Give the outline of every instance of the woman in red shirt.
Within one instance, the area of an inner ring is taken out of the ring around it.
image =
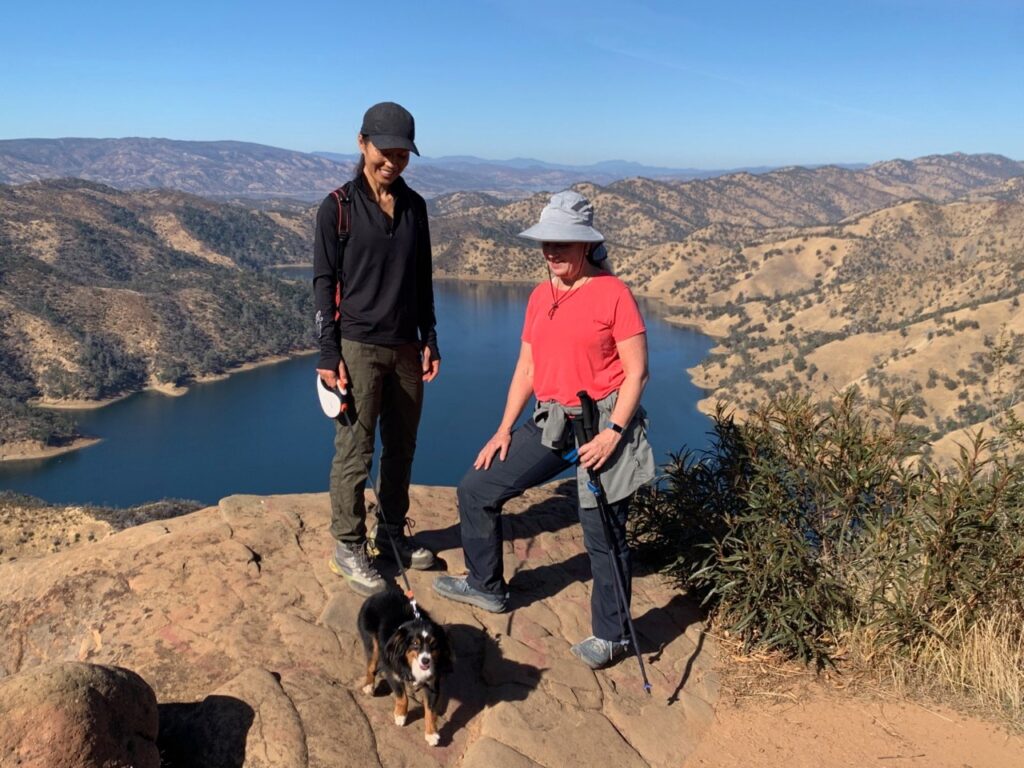
[[[553,196],[536,224],[520,236],[540,242],[550,277],[534,289],[528,302],[519,358],[511,381],[501,422],[458,487],[460,527],[468,575],[463,577],[440,576],[433,585],[440,595],[498,613],[508,609],[508,587],[503,577],[500,511],[505,502],[558,475],[572,464],[565,456],[573,441],[567,419],[580,413],[579,391],[586,390],[598,404],[603,428],[591,441],[579,447],[578,482],[580,517],[593,574],[591,603],[593,635],[571,647],[572,652],[594,669],[616,662],[628,651],[626,620],[616,596],[612,552],[618,552],[629,602],[630,561],[624,526],[633,492],[654,477],[653,453],[646,438],[647,420],[639,401],[648,378],[645,324],[628,286],[601,266],[606,254],[601,233],[592,227],[593,207],[581,194],[569,190]],[[615,546],[606,541],[594,496],[585,485],[589,469],[598,470],[608,503]],[[532,395],[537,401],[532,417],[518,428],[513,428]]]

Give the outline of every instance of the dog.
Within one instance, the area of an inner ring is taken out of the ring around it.
[[[432,747],[439,744],[440,736],[437,730],[437,720],[442,678],[452,670],[452,657],[448,637],[442,626],[433,621],[423,609],[419,608],[419,619],[415,616],[411,602],[398,589],[389,589],[370,597],[363,603],[358,616],[358,629],[366,653],[367,667],[361,691],[367,695],[374,695],[378,668],[382,671],[395,697],[394,718],[396,725],[404,726],[408,716],[409,690],[426,689],[424,708],[425,739]]]

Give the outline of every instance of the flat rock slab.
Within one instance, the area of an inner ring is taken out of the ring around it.
[[[498,616],[440,599],[430,588],[437,571],[409,573],[416,598],[449,628],[456,656],[455,672],[448,679],[439,748],[426,744],[420,702],[414,701],[406,727],[395,726],[385,685],[374,698],[360,694],[356,685],[365,663],[354,620],[362,600],[329,570],[329,504],[326,494],[263,497],[235,496],[187,516],[138,526],[79,549],[0,564],[0,623],[7,641],[0,645],[0,675],[11,675],[52,661],[69,660],[128,667],[150,682],[159,701],[160,747],[165,766],[291,766],[570,765],[588,761],[625,766],[679,766],[711,720],[719,683],[711,668],[711,649],[692,606],[657,574],[635,578],[633,613],[654,695],[644,693],[635,659],[626,659],[610,670],[592,672],[570,655],[568,646],[589,634],[589,566],[568,483],[537,488],[507,505],[504,519],[506,576],[510,579],[513,611]],[[440,553],[442,569],[463,573],[454,488],[413,487],[411,513],[418,539]]]

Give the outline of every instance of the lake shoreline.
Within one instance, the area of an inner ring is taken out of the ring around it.
[[[188,385],[155,384],[110,398],[99,400],[52,400],[38,399],[27,402],[29,405],[50,410],[67,411],[96,410],[127,399],[138,394],[149,391],[172,397],[179,397],[187,394],[191,386],[221,381],[225,380],[236,374],[310,355],[317,354],[317,349],[309,349],[270,357],[245,363],[231,368],[222,373],[197,376]]]
[[[323,417],[308,375],[316,363],[312,346],[237,366],[224,374],[187,380],[189,397],[160,397],[148,394],[106,409],[91,401],[72,416],[79,434],[103,437],[103,444],[74,456],[39,462],[0,463],[0,487],[60,503],[88,503],[122,507],[169,497],[191,498],[210,504],[233,493],[305,492],[323,487],[333,453],[334,424]],[[439,382],[433,383],[424,399],[421,433],[425,450],[418,451],[412,479],[413,483],[455,486],[488,436],[486,427],[501,411],[519,340],[523,312],[532,285],[439,279],[434,287],[438,328],[447,357]],[[664,323],[663,304],[649,304],[638,297],[647,320],[652,374],[643,404],[659,428],[652,442],[659,462],[684,445],[701,446],[707,442],[707,418],[694,406],[702,394],[685,371],[703,358],[713,342],[704,335]],[[175,396],[187,390],[175,386],[159,393]],[[451,429],[452,413],[464,422],[459,429]],[[267,366],[247,376],[231,376],[258,366]]]
[[[263,367],[277,364],[305,356],[311,356],[317,353],[317,349],[308,349],[252,361],[229,369],[223,373],[198,376],[189,385],[157,384],[102,400],[75,400],[47,401],[41,399],[29,402],[31,406],[59,411],[90,411],[97,410],[145,392],[154,392],[170,397],[180,397],[186,394],[192,386],[223,381],[237,374]],[[100,443],[101,438],[82,435],[74,438],[68,444],[60,446],[44,446],[32,441],[23,441],[0,447],[0,464],[47,459],[73,452]]]
[[[12,463],[26,461],[36,461],[55,457],[95,445],[102,442],[102,438],[88,437],[81,437],[72,440],[69,444],[58,446],[44,446],[32,441],[20,441],[0,446],[0,463]]]

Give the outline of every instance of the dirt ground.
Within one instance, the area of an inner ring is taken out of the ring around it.
[[[881,768],[1019,768],[1024,766],[1024,738],[999,725],[962,715],[944,707],[838,692],[816,684],[795,695],[765,693],[730,702],[725,695],[716,710],[714,721],[683,768],[864,768],[871,765]]]

